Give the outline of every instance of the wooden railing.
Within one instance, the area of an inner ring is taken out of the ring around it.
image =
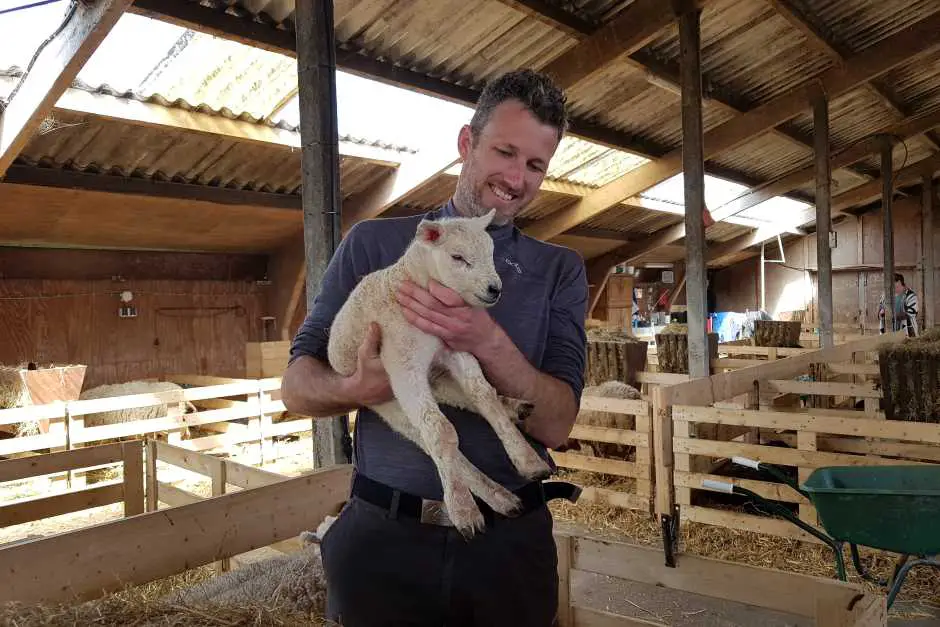
[[[272,438],[312,430],[312,419],[303,417],[275,423],[272,416],[286,411],[283,402],[271,397],[280,390],[280,378],[253,380],[180,375],[166,378],[178,383],[197,386],[172,391],[53,403],[42,405],[0,410],[0,426],[11,426],[45,419],[50,421],[49,433],[0,440],[0,457],[45,450],[50,451],[67,450],[94,443],[129,437],[135,438],[160,433],[178,434],[187,427],[205,427],[217,434],[183,440],[177,435],[172,441],[182,447],[196,451],[205,451],[239,443],[258,442],[260,460],[270,459],[272,454]],[[85,426],[85,417],[102,412],[157,406],[167,404],[166,415],[140,420],[95,426]],[[179,408],[189,402],[200,408],[197,412],[185,413]],[[232,422],[247,419],[247,425]],[[246,400],[234,400],[230,397],[241,397]]]
[[[49,495],[24,498],[0,505],[0,528],[123,502],[125,516],[132,516],[145,510],[143,475],[143,447],[141,441],[137,440],[53,453],[34,457],[0,461],[0,483],[15,481],[70,471],[108,468],[118,465],[122,470],[122,478],[98,483],[90,486]]]

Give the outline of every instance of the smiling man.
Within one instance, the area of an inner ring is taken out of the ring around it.
[[[365,221],[352,228],[331,261],[316,302],[294,340],[282,387],[284,404],[293,412],[322,418],[358,409],[354,451],[355,477],[348,505],[325,535],[321,549],[329,588],[328,617],[348,627],[387,625],[504,625],[544,627],[554,624],[557,602],[557,564],[548,499],[556,494],[539,482],[529,482],[518,475],[489,425],[475,413],[444,406],[442,410],[457,428],[462,453],[488,476],[520,495],[526,507],[517,517],[503,518],[482,507],[489,525],[469,542],[444,521],[429,522],[421,513],[442,498],[441,482],[433,463],[418,447],[395,434],[368,406],[393,398],[379,355],[381,344],[377,326],[360,349],[357,373],[344,378],[329,368],[326,353],[330,323],[360,278],[397,260],[409,245],[422,218],[483,215],[495,208],[497,215],[490,227],[496,264],[503,286],[501,301],[487,310],[470,308],[453,292],[433,283],[425,290],[407,283],[397,295],[404,315],[412,324],[439,337],[449,349],[473,353],[491,384],[503,395],[527,401],[533,406],[523,428],[533,445],[550,462],[547,450],[564,444],[576,417],[583,385],[586,345],[584,326],[589,292],[582,258],[574,251],[527,237],[512,222],[536,196],[567,126],[564,94],[543,74],[521,69],[494,79],[482,92],[470,124],[461,129],[457,141],[463,164],[452,199],[439,209],[423,216]]]

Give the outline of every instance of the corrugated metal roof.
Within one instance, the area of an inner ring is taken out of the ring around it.
[[[854,51],[862,50],[879,41],[936,12],[938,8],[936,0],[905,0],[901,2],[888,2],[884,0],[853,0],[849,2],[842,0],[801,0],[810,14],[830,31],[834,40],[842,43]]]

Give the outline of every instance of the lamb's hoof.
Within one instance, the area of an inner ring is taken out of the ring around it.
[[[534,408],[534,404],[527,401],[501,396],[500,400],[505,409],[509,412],[510,416],[517,427],[524,423],[525,419],[529,417]]]
[[[486,503],[491,508],[497,513],[507,517],[512,517],[516,515],[521,511],[522,503],[518,496],[499,485],[492,493],[488,494],[483,499]]]
[[[447,504],[447,512],[451,522],[464,538],[469,540],[485,529],[485,519],[471,493],[468,490],[465,495],[456,496],[453,500],[453,504]]]

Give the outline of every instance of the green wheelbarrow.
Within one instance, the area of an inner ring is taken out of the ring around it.
[[[861,577],[888,589],[887,604],[890,608],[911,568],[923,565],[940,568],[940,465],[866,466],[837,466],[816,469],[802,486],[775,467],[748,458],[734,457],[732,463],[761,471],[790,486],[809,500],[815,508],[824,533],[803,521],[789,509],[773,501],[767,500],[750,490],[729,483],[704,479],[702,488],[720,492],[748,496],[771,512],[780,515],[833,549],[839,579],[846,581],[843,547],[848,542],[854,567]],[[874,576],[863,567],[859,558],[858,545],[901,555],[891,578],[887,580]]]

